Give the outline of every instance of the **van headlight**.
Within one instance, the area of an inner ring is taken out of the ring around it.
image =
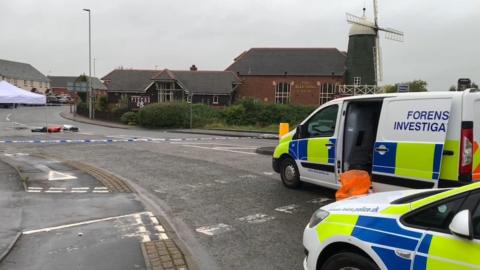
[[[321,222],[328,217],[329,213],[330,212],[321,209],[317,209],[319,210],[315,211],[311,218],[309,222],[309,228],[312,228],[319,224]]]

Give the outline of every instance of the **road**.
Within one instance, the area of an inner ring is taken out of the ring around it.
[[[150,211],[159,217],[160,221],[173,231],[175,239],[191,262],[191,268],[207,269],[301,269],[303,257],[302,237],[303,229],[313,212],[333,195],[332,191],[308,185],[296,190],[286,189],[271,168],[271,157],[254,153],[256,148],[275,145],[275,140],[244,138],[223,138],[216,136],[176,133],[155,130],[133,129],[125,130],[78,123],[63,119],[58,115],[66,107],[27,107],[14,110],[0,109],[0,128],[2,132],[1,140],[26,141],[21,143],[0,143],[0,151],[9,154],[22,153],[52,156],[59,160],[79,161],[100,168],[130,183],[137,193],[136,198]],[[118,236],[117,241],[111,241],[110,245],[96,245],[98,253],[89,253],[84,250],[74,250],[70,252],[87,259],[98,269],[123,269],[114,264],[108,265],[99,254],[121,258],[127,254],[140,253],[123,241],[129,241]],[[15,127],[45,126],[45,119],[51,124],[72,124],[79,127],[79,133],[43,134],[32,133],[27,129],[16,129]],[[109,201],[108,207],[115,210],[101,211],[94,218],[113,216],[110,211],[120,214],[144,211],[135,201],[134,206],[123,203],[123,199],[134,199],[129,195],[119,194],[125,196],[116,206],[114,201]],[[34,249],[35,245],[45,240],[38,238],[33,239],[25,238],[25,244],[14,248],[7,261],[21,264],[21,257]],[[87,229],[92,232],[90,239],[85,239],[85,246],[99,238],[113,239],[104,235],[116,233],[107,229],[105,224],[93,224]],[[90,140],[129,139],[137,139],[130,142],[66,143],[60,140],[86,139]],[[63,238],[52,240],[52,245],[68,246],[67,242],[75,238],[75,232],[70,232]],[[46,224],[37,224],[33,221],[25,229],[39,228]],[[138,261],[136,268],[144,268],[137,256],[129,255]],[[61,209],[63,205],[49,205],[50,209]],[[80,203],[86,203],[81,194],[77,194]],[[42,261],[40,253],[33,252],[37,260]],[[77,266],[81,265],[78,260],[69,257]]]

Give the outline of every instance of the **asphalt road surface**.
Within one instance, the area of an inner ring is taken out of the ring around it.
[[[131,182],[143,204],[173,229],[181,248],[193,263],[190,268],[208,269],[302,269],[303,254],[302,239],[303,230],[313,212],[333,196],[333,191],[308,185],[296,190],[286,189],[271,168],[271,157],[254,153],[256,148],[275,145],[276,141],[246,138],[221,138],[217,136],[179,133],[141,129],[125,130],[78,123],[60,118],[59,113],[69,107],[25,107],[14,110],[0,109],[0,140],[21,140],[25,143],[0,143],[0,154],[39,153],[65,160],[80,161],[106,170]],[[34,249],[42,249],[46,252],[34,252],[32,256],[38,261],[46,260],[42,269],[53,269],[51,260],[61,260],[55,267],[61,269],[67,265],[76,266],[88,263],[90,269],[121,269],[118,262],[130,256],[132,269],[144,268],[137,250],[128,244],[129,238],[115,238],[113,227],[103,223],[89,225],[84,228],[88,236],[78,240],[78,231],[62,231],[62,236],[49,241],[47,235],[25,237],[6,259],[18,267],[0,265],[0,269],[23,269]],[[96,218],[132,213],[144,210],[136,203],[126,204],[120,199],[112,199],[101,212],[95,207],[80,207],[82,211],[97,211]],[[46,120],[51,124],[73,124],[81,130],[77,133],[45,134],[33,134],[27,128],[45,125]],[[63,212],[64,204],[39,205],[37,210],[23,214],[35,216],[47,210]],[[81,139],[96,140],[136,138],[132,142],[84,143],[63,141]],[[46,224],[41,217],[28,219],[28,228],[41,228]],[[69,256],[56,257],[49,245],[58,249],[70,247]],[[83,194],[79,194],[75,204],[88,204]],[[68,217],[74,217],[76,209]],[[88,258],[88,262],[77,259]],[[150,139],[145,142],[137,139]],[[102,242],[98,239],[111,239]]]

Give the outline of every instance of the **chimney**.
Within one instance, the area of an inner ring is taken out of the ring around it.
[[[190,71],[196,71],[199,69],[195,66],[197,65],[193,65],[190,67]]]

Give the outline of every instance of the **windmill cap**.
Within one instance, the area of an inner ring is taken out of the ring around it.
[[[376,33],[373,27],[370,27],[354,23],[352,23],[349,33],[349,36],[362,35],[376,35]],[[363,23],[368,25],[372,24],[372,26],[373,26],[372,22],[368,21],[366,17],[365,16],[361,18],[362,19],[358,22]]]

